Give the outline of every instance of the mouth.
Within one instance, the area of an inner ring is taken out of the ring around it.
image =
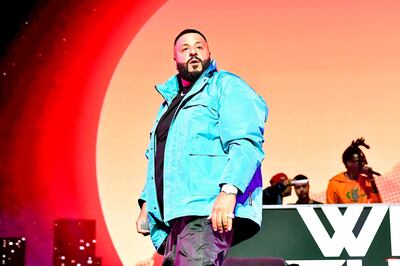
[[[196,71],[200,70],[201,66],[201,60],[194,58],[188,61],[188,66],[191,66],[189,67],[193,70],[191,71]]]
[[[201,63],[196,60],[192,60],[194,61],[189,62],[189,66],[190,64],[192,67],[196,67]]]
[[[195,58],[191,59],[190,59],[188,63],[191,64],[199,64],[201,61],[199,59]]]

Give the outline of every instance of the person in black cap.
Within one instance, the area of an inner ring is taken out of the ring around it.
[[[264,139],[264,125],[267,115],[267,107],[263,99],[247,84],[239,77],[231,73],[217,69],[215,61],[211,59],[211,54],[207,40],[202,33],[194,29],[186,29],[178,34],[174,41],[174,58],[178,74],[171,77],[166,83],[155,86],[164,99],[150,134],[150,142],[146,155],[148,159],[148,173],[146,183],[139,199],[141,211],[136,223],[138,233],[150,236],[157,251],[164,256],[163,265],[221,265],[231,246],[252,236],[260,229],[262,206],[262,188],[261,163],[264,157],[262,146]]]
[[[363,138],[360,138],[355,141],[352,141],[351,145],[345,150],[342,156],[342,160],[346,168],[346,172],[339,173],[329,181],[328,187],[326,193],[326,199],[327,203],[345,204],[352,203],[381,203],[382,201],[373,176],[381,175],[368,166],[366,157],[359,147],[361,146],[370,149]]]
[[[310,198],[309,194],[310,184],[309,186],[309,181],[307,177],[301,174],[295,176],[292,182],[293,186],[294,184],[294,189],[298,199],[295,204],[323,204]]]

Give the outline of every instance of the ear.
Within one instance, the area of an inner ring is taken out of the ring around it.
[[[173,58],[174,62],[175,68],[178,69],[175,55]]]

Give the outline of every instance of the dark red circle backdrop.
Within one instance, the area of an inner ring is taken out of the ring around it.
[[[100,205],[97,187],[95,162],[97,129],[103,99],[113,72],[124,51],[141,27],[166,0],[147,0],[91,1],[69,1],[65,2],[49,1],[47,5],[38,8],[19,36],[9,48],[7,55],[1,62],[1,85],[0,192],[0,236],[25,236],[27,240],[27,265],[50,265],[52,256],[53,221],[58,218],[76,218],[97,219],[97,255],[102,257],[102,265],[122,265],[107,231]]]

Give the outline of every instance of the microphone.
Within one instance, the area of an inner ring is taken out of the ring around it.
[[[370,173],[377,176],[381,176],[381,174],[372,170],[372,167],[367,166],[369,165],[364,165],[362,169],[363,172],[368,174],[369,173]]]

